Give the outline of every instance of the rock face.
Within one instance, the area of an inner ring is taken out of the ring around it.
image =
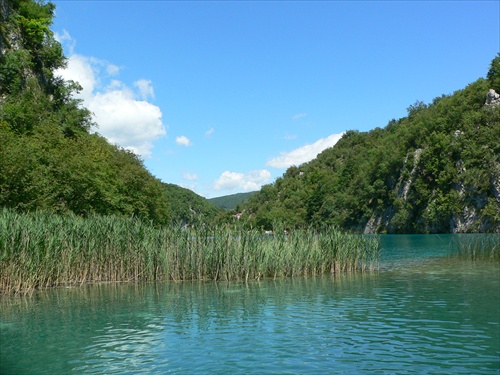
[[[487,94],[486,98],[486,102],[485,105],[496,106],[496,105],[500,105],[500,94],[496,93],[497,92],[493,89],[490,89]]]
[[[408,199],[408,193],[417,173],[417,168],[420,158],[422,151],[421,147],[414,151],[413,160],[413,165],[412,169],[410,173],[410,177],[405,181],[402,180],[402,176],[400,176],[397,187],[398,192],[397,193],[398,198],[402,198],[406,203]],[[408,154],[403,164],[406,166],[408,159]]]
[[[460,182],[455,182],[453,188],[456,192],[463,200],[463,206],[460,211],[452,213],[448,222],[440,223],[438,222],[420,226],[420,232],[425,233],[457,233],[480,232],[491,232],[500,233],[500,227],[496,226],[488,220],[483,219],[481,212],[488,204],[500,211],[500,162],[496,162],[490,172],[490,194],[484,193],[477,193],[474,186],[466,186]],[[395,233],[394,228],[394,220],[397,213],[397,208],[389,205],[381,214],[371,216],[367,222],[363,229],[364,234],[387,233]],[[408,195],[412,185],[419,177],[418,167],[421,157],[422,149],[416,149],[413,153],[413,165],[406,167],[410,172],[405,178],[401,175],[395,189],[398,198],[405,202],[408,200]],[[460,160],[456,165],[458,177],[466,171]],[[404,161],[405,167],[408,163],[408,154]],[[428,209],[432,206],[433,202],[429,200]],[[454,135],[455,137],[459,136],[456,131]]]

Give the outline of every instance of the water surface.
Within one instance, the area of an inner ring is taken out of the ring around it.
[[[451,236],[384,236],[381,269],[378,273],[257,281],[246,283],[197,283],[107,284],[42,291],[30,297],[1,299],[0,328],[0,374],[187,374],[191,373],[244,374],[493,374],[500,374],[500,265],[496,264],[463,262],[446,258]]]

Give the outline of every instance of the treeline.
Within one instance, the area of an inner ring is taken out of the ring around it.
[[[348,131],[335,146],[322,152],[316,159],[302,165],[290,167],[283,176],[271,184],[265,186],[244,205],[243,220],[252,226],[270,228],[275,221],[285,221],[289,227],[335,225],[347,230],[362,232],[397,233],[500,232],[500,105],[486,105],[485,101],[489,88],[500,92],[500,53],[492,62],[486,79],[480,79],[451,95],[438,97],[429,104],[418,102],[408,108],[408,116],[397,120],[391,120],[385,128],[377,128],[368,132]]]

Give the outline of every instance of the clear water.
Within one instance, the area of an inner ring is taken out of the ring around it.
[[[0,374],[267,374],[500,374],[500,265],[457,261],[440,257],[448,253],[451,236],[384,236],[381,271],[373,274],[348,274],[335,277],[298,278],[244,283],[190,283],[110,284],[48,290],[29,297],[3,298],[0,304]]]

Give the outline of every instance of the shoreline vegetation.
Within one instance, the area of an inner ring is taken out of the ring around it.
[[[468,261],[489,261],[500,262],[500,234],[488,233],[486,234],[475,234],[473,237],[468,235],[462,235],[456,240],[452,242],[451,247],[452,252],[450,256],[456,258]]]
[[[0,211],[0,294],[28,293],[48,287],[81,285],[87,283],[131,281],[172,281],[195,280],[205,281],[228,280],[242,281],[298,276],[307,276],[339,272],[372,271],[377,269],[380,253],[379,237],[345,233],[334,227],[324,227],[318,230],[312,228],[286,231],[284,226],[276,224],[272,236],[255,229],[246,229],[236,225],[213,226],[203,225],[188,228],[180,226],[158,226],[133,218],[127,219],[111,216],[92,215],[86,218],[74,215],[59,215],[45,211],[30,213],[19,213],[5,208]]]

